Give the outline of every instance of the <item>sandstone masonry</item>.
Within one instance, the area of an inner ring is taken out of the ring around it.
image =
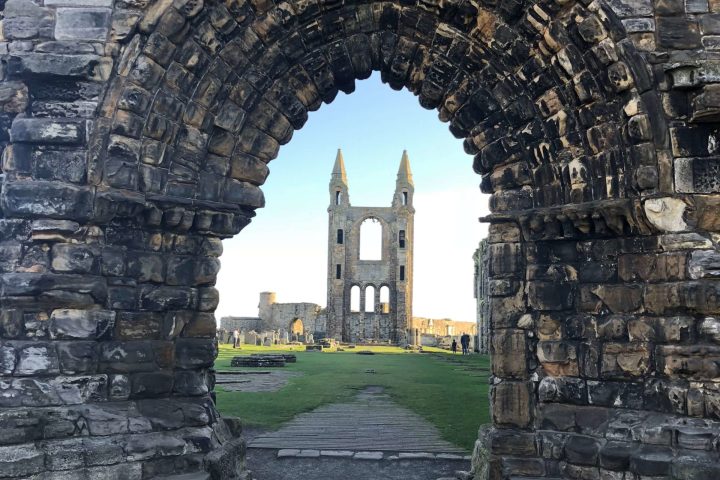
[[[412,316],[413,248],[414,244],[414,213],[413,200],[414,188],[408,155],[404,152],[400,163],[391,207],[355,207],[350,205],[349,190],[342,152],[338,151],[329,187],[331,200],[329,208],[327,307],[327,335],[346,342],[357,342],[367,340],[390,342],[396,344],[407,343],[407,334]],[[382,230],[380,258],[376,260],[365,260],[360,256],[361,226],[368,221],[379,222]],[[351,296],[355,288],[357,293],[358,305],[354,309]],[[380,301],[382,289],[387,289],[388,297],[385,302]],[[366,308],[368,304],[372,305],[371,309]]]

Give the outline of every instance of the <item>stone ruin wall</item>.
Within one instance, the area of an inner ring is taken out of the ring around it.
[[[278,150],[307,119],[307,115],[377,69],[392,89],[409,88],[424,108],[434,108],[473,157],[483,192],[492,193],[489,250],[493,371],[491,394],[493,428],[487,435],[490,477],[637,478],[705,479],[718,477],[720,319],[718,137],[720,105],[720,6],[715,0],[555,1],[279,2],[230,0],[6,0],[4,4],[0,53],[0,139],[3,143],[0,237],[0,428],[0,478],[146,478],[208,469],[215,478],[236,478],[243,466],[223,464],[218,458],[240,459],[241,447],[212,404],[216,288],[222,239],[240,232],[264,203],[260,187]],[[236,453],[222,458],[223,446]]]
[[[304,333],[311,333],[316,337],[325,333],[325,317],[321,315],[324,311],[319,305],[311,303],[275,303],[272,308],[272,322],[270,328],[274,330],[281,330],[290,331],[291,323],[296,319],[302,320],[303,324]]]

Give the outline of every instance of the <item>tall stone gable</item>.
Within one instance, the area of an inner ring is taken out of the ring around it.
[[[414,186],[407,152],[403,153],[397,176],[395,193],[390,207],[355,207],[350,204],[348,183],[342,153],[339,149],[329,184],[330,195],[328,244],[327,321],[327,335],[348,342],[371,340],[394,343],[405,343],[406,333],[412,314],[414,208],[413,203]],[[382,229],[382,252],[380,260],[360,260],[360,240],[361,226],[367,219],[380,222]],[[359,287],[359,308],[353,309],[351,303],[352,289]],[[381,289],[386,287],[389,291],[389,300],[381,303]],[[365,311],[367,295],[374,295],[371,311]]]

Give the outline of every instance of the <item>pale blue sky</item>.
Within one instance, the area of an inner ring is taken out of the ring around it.
[[[241,234],[224,242],[224,252],[217,287],[221,293],[217,317],[228,315],[253,316],[257,314],[258,294],[262,291],[276,291],[280,302],[311,302],[326,306],[326,296],[328,184],[337,149],[342,147],[350,189],[350,203],[355,206],[389,206],[394,191],[396,175],[403,149],[408,149],[415,183],[415,285],[413,315],[471,321],[475,319],[472,255],[480,239],[486,235],[487,227],[476,220],[487,213],[487,197],[479,192],[480,177],[472,171],[472,157],[464,153],[462,145],[437,118],[437,112],[423,109],[409,91],[396,92],[380,82],[379,74],[358,82],[356,91],[350,95],[340,93],[333,103],[311,113],[307,123],[280,152],[278,158],[270,163],[270,176],[263,187],[267,205]]]

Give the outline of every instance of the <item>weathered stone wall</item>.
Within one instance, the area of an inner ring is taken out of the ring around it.
[[[491,328],[490,315],[488,264],[489,260],[488,249],[488,239],[482,239],[473,255],[474,269],[474,296],[476,300],[476,325],[477,339],[476,344],[478,352],[482,354],[490,354],[490,332]]]
[[[0,50],[0,140],[3,144],[0,237],[1,438],[0,477],[142,478],[214,468],[204,454],[230,442],[211,401],[217,273],[221,239],[238,233],[264,203],[260,187],[268,173],[267,164],[314,110],[377,69],[392,89],[409,88],[424,108],[434,108],[464,145],[491,198],[490,268],[493,431],[487,435],[491,478],[518,476],[582,478],[717,478],[718,405],[719,187],[718,3],[711,1],[556,1],[278,2],[231,0],[7,0],[4,4]]]
[[[272,329],[279,330],[291,331],[291,325],[294,320],[298,319],[302,320],[304,333],[311,333],[316,337],[325,333],[325,326],[324,317],[319,316],[323,310],[318,304],[304,302],[306,303],[277,303],[273,305],[272,312]]]
[[[231,333],[235,330],[246,332],[253,330],[254,331],[260,331],[263,327],[263,320],[259,317],[239,317],[230,316],[221,318],[219,328]]]

